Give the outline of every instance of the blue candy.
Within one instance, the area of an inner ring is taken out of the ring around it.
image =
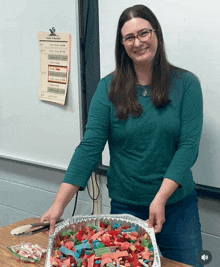
[[[135,227],[132,227],[128,229],[120,229],[124,232],[138,232],[139,228],[138,226],[133,226]]]
[[[63,246],[61,246],[59,250],[60,251],[64,254],[66,255],[70,255],[74,257],[77,262],[79,261],[79,259],[72,250],[70,250]]]
[[[75,254],[77,258],[78,256],[78,259],[81,255],[82,251],[82,249],[79,249]]]
[[[87,249],[91,249],[91,244],[89,243],[81,243],[83,244],[76,245],[75,248],[76,250]]]
[[[114,223],[113,226],[113,228],[120,228],[121,224]]]
[[[97,240],[95,240],[94,242],[93,240],[94,248],[94,249],[98,248],[101,242]]]

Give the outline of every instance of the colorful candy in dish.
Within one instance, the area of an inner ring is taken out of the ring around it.
[[[129,267],[160,267],[160,261],[154,233],[152,228],[148,228],[147,223],[131,215],[97,215],[95,216],[76,216],[62,223],[63,227],[59,225],[54,234],[50,236],[50,242],[49,242],[46,266],[69,267],[81,267],[79,266],[88,267],[120,267],[124,266]]]

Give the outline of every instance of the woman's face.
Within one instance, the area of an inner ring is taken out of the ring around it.
[[[144,42],[141,41],[137,38],[135,38],[134,43],[132,46],[126,47],[125,45],[125,49],[129,57],[133,60],[134,64],[147,64],[151,63],[155,56],[157,51],[158,43],[157,37],[155,32],[152,32],[152,38]],[[128,35],[132,35],[137,36],[137,33],[141,31],[143,29],[153,29],[153,28],[150,23],[146,20],[141,18],[133,18],[127,22],[126,21],[121,30],[122,38],[123,38]]]

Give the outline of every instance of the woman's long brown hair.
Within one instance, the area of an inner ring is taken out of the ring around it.
[[[133,18],[141,18],[150,22],[156,33],[158,41],[158,46],[156,54],[152,64],[152,76],[150,86],[152,94],[152,102],[157,108],[161,108],[170,103],[169,94],[170,76],[173,68],[176,68],[168,62],[166,56],[162,31],[159,23],[156,17],[150,9],[143,5],[135,5],[124,10],[119,19],[117,30],[115,51],[116,67],[110,89],[109,96],[110,101],[116,106],[118,113],[118,118],[125,121],[129,115],[137,117],[141,115],[143,111],[142,107],[137,98],[137,78],[133,64],[133,60],[128,56],[122,43],[122,37],[121,30],[125,22]]]

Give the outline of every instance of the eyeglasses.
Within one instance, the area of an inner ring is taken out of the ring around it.
[[[124,46],[128,47],[134,45],[134,42],[137,37],[141,42],[144,42],[150,40],[152,36],[152,32],[157,30],[153,29],[146,29],[148,28],[144,29],[138,32],[136,36],[132,35],[128,35],[122,38],[122,42]]]

